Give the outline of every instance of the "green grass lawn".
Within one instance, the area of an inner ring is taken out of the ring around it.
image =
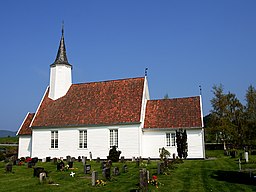
[[[2,144],[9,143],[7,144],[12,143],[18,143],[18,137],[0,137],[0,144]]]
[[[91,186],[91,179],[90,175],[84,175],[82,163],[78,162],[74,162],[74,166],[76,169],[68,171],[56,171],[56,166],[52,163],[44,163],[40,162],[36,165],[44,168],[51,173],[49,173],[50,180],[60,185],[56,186],[45,184],[40,184],[38,178],[33,177],[33,169],[29,168],[26,166],[13,166],[13,173],[5,173],[5,163],[0,163],[0,191],[72,191],[91,191],[112,192],[129,191],[132,189],[136,189],[139,182],[139,169],[142,168],[147,168],[150,172],[151,176],[156,174],[157,170],[157,162],[155,161],[147,165],[145,160],[140,168],[136,167],[135,162],[125,162],[128,166],[128,172],[122,173],[118,176],[112,176],[111,180],[104,186],[94,187]],[[148,187],[150,191],[191,191],[199,192],[203,191],[207,192],[214,191],[218,192],[221,191],[256,191],[256,181],[250,180],[248,172],[238,172],[238,163],[237,159],[233,159],[222,155],[222,152],[211,151],[206,153],[209,159],[205,160],[186,160],[181,164],[175,164],[176,168],[170,171],[168,175],[159,175],[158,179],[161,184],[159,188],[157,189],[153,186]],[[249,156],[250,163],[241,165],[243,169],[256,168],[256,156]],[[99,179],[103,179],[100,168],[100,163],[90,162],[92,169],[98,171]],[[121,171],[122,163],[113,163],[113,167],[117,165]],[[71,171],[76,173],[74,179],[69,175]]]

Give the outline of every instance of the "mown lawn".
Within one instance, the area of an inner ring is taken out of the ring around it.
[[[104,186],[94,187],[91,186],[91,179],[90,175],[84,175],[82,163],[78,162],[73,163],[76,169],[65,172],[56,171],[56,166],[52,163],[38,163],[37,166],[44,167],[49,172],[50,179],[57,185],[40,184],[38,178],[33,177],[33,169],[29,168],[26,166],[13,166],[13,173],[5,173],[5,163],[1,162],[0,165],[0,191],[72,191],[91,191],[112,192],[129,191],[133,189],[136,189],[139,182],[139,168],[147,168],[150,172],[151,176],[157,172],[157,162],[153,161],[147,165],[145,160],[141,167],[136,167],[135,162],[125,162],[128,166],[128,172],[122,173],[118,176],[112,176],[111,180]],[[214,152],[208,151],[206,156],[210,157],[206,160],[187,160],[180,164],[175,164],[176,168],[170,171],[168,175],[159,175],[158,179],[161,184],[157,190],[154,186],[150,186],[149,190],[152,191],[194,191],[199,192],[203,191],[207,192],[214,191],[256,191],[256,182],[249,178],[249,172],[238,172],[238,162],[236,158],[234,159],[222,155],[222,152]],[[256,156],[249,156],[250,163],[241,165],[243,169],[256,169]],[[93,161],[91,163],[93,170],[97,170],[99,174],[99,179],[103,179],[100,168],[100,164]],[[113,163],[113,167],[117,165],[121,171],[122,163]],[[73,178],[69,175],[71,171],[76,173],[75,177]]]

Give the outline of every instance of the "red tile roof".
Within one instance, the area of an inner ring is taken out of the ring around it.
[[[32,131],[30,125],[33,118],[35,114],[36,113],[28,113],[24,120],[22,125],[21,126],[19,130],[18,135],[31,135],[32,133]]]
[[[32,124],[33,127],[59,127],[87,125],[107,125],[129,123],[136,123],[140,122],[141,108],[144,84],[144,78],[129,78],[131,79],[115,80],[109,81],[78,84],[72,84],[66,95],[54,101],[48,98],[48,90],[44,97],[40,107]]]
[[[200,97],[177,98],[175,99],[151,100],[147,101],[146,112],[144,127],[145,128],[183,128],[202,127]]]

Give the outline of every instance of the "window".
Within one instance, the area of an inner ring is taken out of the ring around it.
[[[175,146],[176,144],[176,137],[175,133],[166,133],[166,146]]]
[[[87,130],[82,130],[84,131],[79,131],[79,148],[87,148]]]
[[[51,131],[51,148],[58,148],[58,131]]]
[[[116,129],[112,130],[110,130],[110,147],[116,146],[117,148],[118,146],[118,130]]]

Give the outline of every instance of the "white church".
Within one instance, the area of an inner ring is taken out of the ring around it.
[[[176,139],[175,131],[179,129],[186,129],[187,134],[188,152],[188,158],[205,158],[203,119],[201,96],[182,98],[151,100],[149,93],[147,77],[142,77],[75,84],[72,83],[72,66],[68,61],[66,53],[63,29],[56,60],[50,66],[50,84],[47,88],[35,113],[29,113],[28,112],[17,133],[19,140],[18,157],[37,157],[41,159],[46,157],[57,158],[69,156],[75,157],[92,155],[93,159],[97,158],[106,159],[112,146],[116,146],[121,151],[121,155],[128,159],[141,156],[143,158],[159,158],[159,148],[165,147],[172,154],[177,154]]]

